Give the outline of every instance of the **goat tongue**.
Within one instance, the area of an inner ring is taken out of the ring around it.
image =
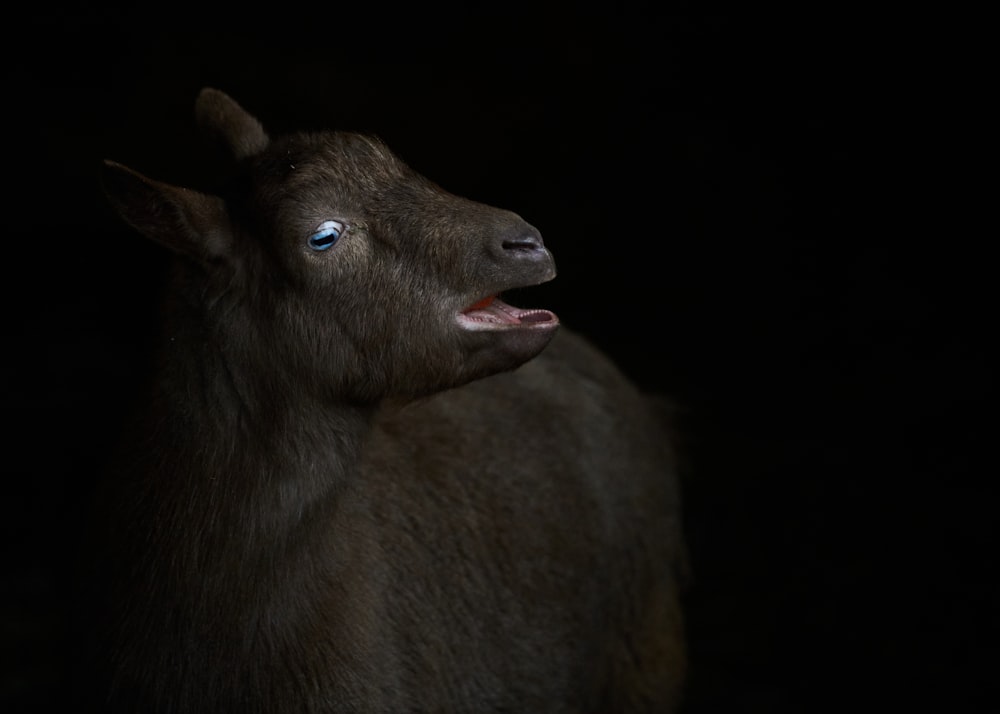
[[[468,308],[467,312],[470,311],[482,309],[487,307],[497,298],[494,296],[489,296],[476,303]]]

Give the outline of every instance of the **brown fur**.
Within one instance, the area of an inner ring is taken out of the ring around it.
[[[232,714],[328,712],[672,712],[679,701],[685,661],[677,573],[682,558],[678,489],[669,439],[653,407],[602,354],[566,328],[470,332],[457,329],[453,315],[487,295],[552,279],[554,266],[535,229],[514,214],[453,196],[413,172],[376,139],[348,133],[297,134],[270,140],[260,123],[220,91],[203,90],[196,114],[237,160],[232,186],[215,196],[167,185],[110,162],[104,173],[108,196],[127,223],[176,254],[165,306],[164,330],[152,394],[101,497],[93,618],[99,635],[85,679],[99,711]],[[328,252],[312,253],[304,241],[317,224],[334,217],[351,228]]]

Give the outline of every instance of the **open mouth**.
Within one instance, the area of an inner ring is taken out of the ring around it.
[[[465,309],[457,315],[460,326],[470,330],[487,330],[542,327],[558,326],[559,319],[553,312],[542,309],[523,309],[510,305],[496,296],[489,296]]]

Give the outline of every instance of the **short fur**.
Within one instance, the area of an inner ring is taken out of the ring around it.
[[[196,103],[196,117],[234,156],[234,179],[216,196],[160,183],[110,161],[104,168],[104,188],[127,223],[174,253],[153,390],[100,498],[94,620],[99,636],[84,680],[94,710],[115,712],[243,714],[331,712],[672,712],[679,701],[685,661],[677,572],[683,554],[678,486],[667,432],[652,406],[606,357],[543,311],[537,323],[501,329],[462,330],[455,316],[484,297],[549,280],[556,271],[537,231],[514,214],[453,196],[415,173],[375,138],[349,133],[302,133],[270,139],[259,122],[221,91],[205,89]],[[333,248],[317,253],[305,243],[318,224],[332,218],[349,227]]]

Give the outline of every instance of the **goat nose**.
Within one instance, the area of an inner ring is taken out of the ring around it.
[[[503,250],[528,251],[538,250],[541,246],[541,240],[536,236],[531,234],[527,234],[516,238],[510,239],[506,239],[502,241]]]
[[[540,236],[534,232],[526,232],[519,235],[502,239],[501,243],[501,247],[505,256],[517,258],[536,259],[540,259],[546,257],[548,253]]]

